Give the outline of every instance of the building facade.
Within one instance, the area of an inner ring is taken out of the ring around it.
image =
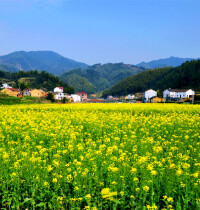
[[[20,90],[13,88],[6,88],[1,91],[2,92],[10,96],[15,96],[16,98],[19,93],[20,95]]]
[[[71,98],[74,100],[72,101],[76,103],[77,102],[81,102],[81,97],[79,95],[75,94],[71,94]]]
[[[86,101],[87,99],[87,93],[85,92],[77,92],[76,95],[80,96],[81,100],[82,101]]]
[[[34,89],[30,91],[31,96],[30,94],[30,96],[33,97],[37,97],[38,98],[43,97],[43,91],[42,90]]]
[[[166,89],[163,93],[163,98],[167,99],[168,100],[175,99],[179,99],[179,100],[187,98],[193,98],[191,97],[195,95],[195,92],[191,89]]]
[[[157,92],[151,89],[148,90],[143,93],[143,101],[146,103],[150,103],[152,98],[157,96]]]

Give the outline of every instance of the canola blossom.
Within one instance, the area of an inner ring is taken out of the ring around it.
[[[6,209],[88,209],[200,209],[200,106],[196,105],[159,104],[95,104],[41,105],[32,105],[0,106],[0,207]]]

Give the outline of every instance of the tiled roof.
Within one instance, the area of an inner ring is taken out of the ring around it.
[[[190,89],[171,89],[170,92],[186,92]]]
[[[8,90],[19,92],[19,90],[14,88],[7,88],[5,89],[10,89]]]
[[[86,92],[78,92],[75,94],[86,94]]]

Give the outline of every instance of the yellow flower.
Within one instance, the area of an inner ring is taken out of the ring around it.
[[[112,197],[117,195],[117,192],[110,192],[110,189],[109,188],[105,188],[101,190],[101,193],[103,198],[112,199]]]
[[[48,182],[43,182],[45,183],[42,185],[47,186],[50,184]]]
[[[180,169],[179,168],[176,172],[176,173],[178,176],[183,174],[183,171]]]
[[[172,197],[168,197],[167,200],[169,202],[173,202],[174,201]]]
[[[156,170],[152,170],[151,173],[153,176],[157,175],[157,171]]]
[[[84,197],[89,200],[91,199],[91,195],[89,194],[88,194]]]
[[[146,192],[150,191],[149,190],[149,187],[147,186],[143,186],[143,190]]]
[[[167,199],[167,196],[165,195],[164,194],[163,199]]]
[[[53,178],[52,182],[55,183],[57,183],[57,178]]]

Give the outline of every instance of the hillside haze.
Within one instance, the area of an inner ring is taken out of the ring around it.
[[[54,52],[50,51],[32,51],[28,52],[22,51],[19,51],[8,54],[9,55],[0,56],[0,68],[1,70],[12,71],[17,71],[22,70],[26,71],[38,69],[39,71],[44,70],[55,75],[57,75],[74,68],[86,68],[87,64],[75,61],[71,59],[66,58]]]
[[[89,93],[99,92],[111,87],[111,86],[115,84],[121,80],[130,76],[138,73],[144,71],[144,69],[139,68],[133,65],[121,63],[109,63],[105,64],[98,64],[91,66],[86,67],[88,68],[82,69],[77,69],[69,71],[66,72],[60,75],[59,74],[60,79],[66,82],[71,86],[75,88],[76,91],[85,91]]]
[[[155,60],[148,62],[142,62],[136,65],[136,66],[141,67],[147,69],[161,68],[166,67],[175,67],[179,66],[184,63],[184,62],[193,60],[193,58],[182,58],[176,57],[170,56],[172,57],[161,59]]]

